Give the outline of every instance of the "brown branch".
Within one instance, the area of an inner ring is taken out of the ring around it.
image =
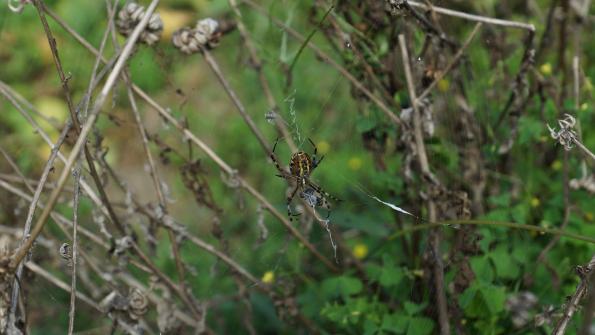
[[[159,0],[153,0],[151,4],[148,8],[145,16],[137,26],[127,41],[126,45],[120,57],[114,67],[95,102],[92,110],[75,144],[58,180],[56,189],[52,192],[46,206],[37,221],[31,235],[23,245],[17,249],[13,256],[10,264],[11,268],[15,269],[23,259],[32,245],[34,241],[41,232],[47,221],[47,219],[55,204],[70,172],[70,169],[73,165],[84,144],[89,133],[105,101],[126,61],[131,54],[136,41],[148,23],[150,16],[158,4]]]
[[[499,19],[483,16],[471,14],[466,13],[436,6],[429,6],[425,4],[419,3],[415,1],[406,1],[410,6],[415,7],[421,8],[426,10],[430,10],[430,9],[436,13],[461,18],[467,20],[502,26],[506,27],[517,28],[525,29],[531,31],[535,31],[534,25],[515,21],[505,20]]]
[[[440,238],[437,230],[434,230],[430,237],[430,245],[434,260],[434,281],[436,292],[436,298],[438,306],[438,316],[441,335],[450,335],[450,329],[448,311],[444,283],[444,272],[440,254]],[[414,112],[413,117],[415,142],[417,147],[416,151],[422,174],[426,176],[432,176],[424,142],[422,129],[421,116],[418,105],[413,103]],[[409,56],[404,35],[400,34],[398,37],[402,55],[410,100],[416,102],[416,95],[410,65]],[[427,200],[429,221],[434,223],[437,219],[436,206],[430,195]]]
[[[79,137],[81,134],[81,128],[78,114],[73,105],[68,84],[68,80],[64,74],[56,43],[44,13],[46,8],[40,0],[33,0],[46,34],[53,57],[54,62],[61,81],[73,125],[73,128]],[[88,165],[89,170],[103,204],[106,208],[113,223],[124,233],[124,227],[117,217],[109,200],[96,169],[85,140],[83,144],[83,152]],[[87,98],[89,97],[92,91],[94,78],[99,62],[97,59],[92,74],[91,84],[89,86]],[[105,32],[99,54],[102,52],[109,29]],[[87,103],[84,110],[83,115],[86,114]],[[113,14],[109,19],[113,22]]]
[[[556,325],[551,335],[561,335],[565,334],[566,329],[573,315],[579,307],[579,304],[583,297],[586,295],[589,284],[589,278],[591,277],[591,273],[595,267],[595,254],[587,265],[583,267],[577,267],[577,271],[581,279],[574,293],[567,303],[563,315]]]
[[[120,318],[114,316],[110,313],[106,313],[99,305],[90,298],[78,291],[75,291],[76,298],[77,298],[94,309],[103,314],[105,314],[112,319],[117,319],[117,323],[123,328],[130,334],[140,334],[132,325],[130,325],[126,322]],[[64,291],[69,292],[71,288],[65,283],[48,272],[34,262],[28,262],[24,265],[30,270]]]
[[[481,27],[482,23],[480,22],[475,25],[475,26],[460,49],[459,49],[445,69],[439,73],[428,87],[416,98],[415,103],[417,104],[429,94],[430,94],[432,89],[448,74],[453,67],[457,65],[464,52],[477,33]]]

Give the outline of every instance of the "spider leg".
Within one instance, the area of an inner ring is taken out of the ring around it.
[[[287,199],[287,210],[290,221],[293,221],[292,216],[299,216],[300,214],[301,213],[295,214],[293,214],[291,210],[291,202],[295,196],[301,184],[297,183],[295,188]]]
[[[325,156],[324,155],[318,160],[317,161],[315,154],[313,157],[313,169],[317,167],[323,160]]]
[[[313,182],[309,180],[306,181],[306,184],[311,187],[323,196],[323,198],[329,198],[335,201],[339,202],[343,201],[342,200],[332,195],[327,192],[321,187],[317,185]]]
[[[330,203],[327,199],[327,198],[331,198],[335,201],[340,202],[341,200],[331,195],[327,192],[325,191],[319,186],[315,184],[312,181],[308,180],[306,182],[308,186],[314,189],[315,191],[319,193],[321,197],[319,200],[321,203],[320,207],[326,207],[327,211],[327,214],[325,219],[329,219],[332,209],[332,207]]]
[[[280,175],[276,175],[287,179],[287,175],[288,175],[284,168],[281,165],[281,164],[277,158],[275,152],[276,147],[280,139],[281,138],[277,138],[273,147],[273,150],[271,151],[270,158],[273,162],[278,171],[282,174]]]
[[[312,155],[312,169],[314,169],[317,167],[324,157],[324,155],[319,161],[317,158],[317,147],[313,141],[309,138],[308,139],[308,140],[313,147],[314,149],[314,151]]]
[[[274,144],[272,151],[272,153],[275,153],[275,150],[278,143],[280,139],[280,138],[281,137],[277,138]]]

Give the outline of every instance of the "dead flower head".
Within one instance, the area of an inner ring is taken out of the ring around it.
[[[141,6],[134,2],[130,2],[120,10],[116,24],[119,33],[125,36],[129,36],[138,24],[144,17],[146,12],[145,7]],[[156,43],[160,38],[163,28],[163,23],[158,13],[153,13],[150,18],[145,30],[140,35],[139,40],[149,45]]]
[[[575,133],[574,127],[576,123],[576,119],[569,114],[565,114],[565,118],[557,121],[561,129],[557,131],[553,128],[548,125],[547,126],[550,132],[551,137],[559,142],[567,151],[573,148],[574,143],[578,141],[576,131]]]

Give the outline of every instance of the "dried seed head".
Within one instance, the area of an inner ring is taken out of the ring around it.
[[[72,266],[72,250],[68,243],[64,243],[60,246],[59,250],[59,253],[61,257],[67,261],[67,265],[70,266]]]
[[[130,289],[128,297],[129,311],[129,315],[131,319],[136,320],[143,316],[147,312],[148,308],[148,298],[137,288],[135,287]]]
[[[130,2],[120,10],[116,24],[119,33],[125,36],[129,36],[145,15],[146,11],[144,7],[132,2]],[[159,39],[163,30],[163,23],[158,13],[153,13],[150,18],[149,22],[140,36],[139,40],[149,45],[156,43]]]
[[[565,114],[565,118],[557,121],[561,129],[557,131],[553,128],[548,125],[547,126],[550,132],[551,137],[559,142],[567,151],[573,148],[574,143],[578,141],[576,131],[575,133],[574,127],[576,123],[576,119],[569,114]]]
[[[186,27],[175,32],[172,37],[172,41],[175,47],[176,47],[186,54],[191,54],[199,52],[203,48],[211,49],[217,46],[221,35],[222,35],[218,21],[209,18],[198,21],[194,29]]]

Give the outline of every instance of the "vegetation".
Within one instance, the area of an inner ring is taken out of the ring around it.
[[[590,334],[594,332],[595,204],[593,82],[595,67],[594,13],[589,0],[473,1],[330,1],[180,0],[134,4],[115,1],[9,0],[0,12],[0,200],[0,333],[12,334],[188,334],[199,333],[246,334]]]

